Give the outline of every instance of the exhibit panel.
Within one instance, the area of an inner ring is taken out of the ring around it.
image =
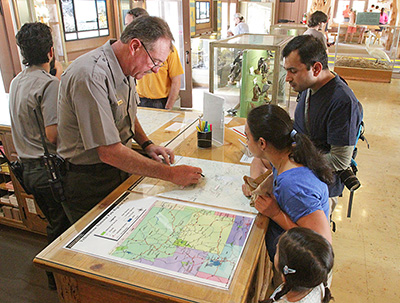
[[[283,59],[281,55],[282,49],[292,38],[291,36],[275,35],[247,34],[244,34],[223,40],[210,42],[210,65],[209,88],[210,92],[224,97],[227,102],[232,103],[240,104],[240,108],[239,112],[240,117],[246,117],[249,110],[253,107],[266,103],[278,104],[287,109],[289,100],[289,88],[285,81],[286,72],[283,67]]]
[[[339,24],[337,33],[338,37],[341,32],[346,32],[344,43],[337,43],[335,47],[334,71],[347,80],[360,80],[376,82],[391,82],[392,75],[396,60],[400,35],[400,27],[396,26],[379,25],[372,25],[360,23],[355,25],[343,24]],[[354,38],[356,38],[359,47],[351,47]]]

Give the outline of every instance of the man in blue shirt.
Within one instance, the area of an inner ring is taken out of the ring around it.
[[[298,102],[295,113],[295,121],[294,128],[299,132],[307,134],[318,149],[325,154],[336,173],[350,167],[352,154],[356,143],[358,130],[362,118],[358,100],[345,81],[330,71],[328,67],[328,58],[321,42],[311,36],[297,36],[287,44],[282,53],[284,58],[284,67],[287,72],[286,81],[290,84],[294,91],[299,92]],[[337,174],[335,180],[329,187],[329,192],[332,212],[336,205],[338,196],[342,194],[344,186]]]

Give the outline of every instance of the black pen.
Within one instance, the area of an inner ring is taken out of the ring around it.
[[[205,177],[205,175],[201,173],[199,174],[203,177]]]

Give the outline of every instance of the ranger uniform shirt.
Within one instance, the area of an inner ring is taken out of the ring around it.
[[[101,163],[96,148],[100,146],[106,146],[120,142],[130,148],[132,139],[134,135],[134,124],[136,117],[138,98],[135,87],[135,80],[129,76],[125,76],[113,51],[111,45],[114,41],[108,41],[106,44],[76,59],[67,69],[61,77],[58,110],[59,117],[58,132],[59,136],[58,151],[59,155],[73,164],[94,164]]]
[[[39,127],[33,109],[37,108],[38,117],[41,129],[45,133],[45,127],[57,124],[57,97],[59,84],[59,80],[38,66],[32,66],[25,69],[16,76],[12,81],[10,87],[9,101],[11,122],[11,128],[13,140],[17,153],[20,158],[31,159],[36,159],[44,156],[44,150],[41,139]],[[48,141],[45,135],[47,147],[50,153],[55,153],[56,146]]]

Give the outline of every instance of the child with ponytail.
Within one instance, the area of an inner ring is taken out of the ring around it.
[[[328,303],[332,298],[330,290],[328,286],[328,275],[331,271],[333,266],[334,254],[331,244],[323,237],[317,233],[307,228],[296,227],[287,231],[281,236],[279,240],[275,257],[275,266],[276,270],[282,277],[283,282],[274,292],[269,299],[261,302],[262,303],[278,302],[283,303],[293,302],[302,303]]]
[[[273,189],[260,195],[255,201],[255,206],[258,211],[271,219],[266,235],[266,244],[271,261],[274,260],[276,245],[280,235],[285,231],[297,226],[309,228],[317,232],[331,242],[331,234],[329,222],[329,207],[327,183],[332,181],[332,169],[321,154],[317,150],[307,136],[296,132],[293,128],[293,123],[286,111],[277,105],[266,104],[255,108],[249,112],[245,129],[249,148],[255,157],[269,161],[273,168],[273,178],[268,178],[266,182],[271,182],[270,186],[263,187]]]

